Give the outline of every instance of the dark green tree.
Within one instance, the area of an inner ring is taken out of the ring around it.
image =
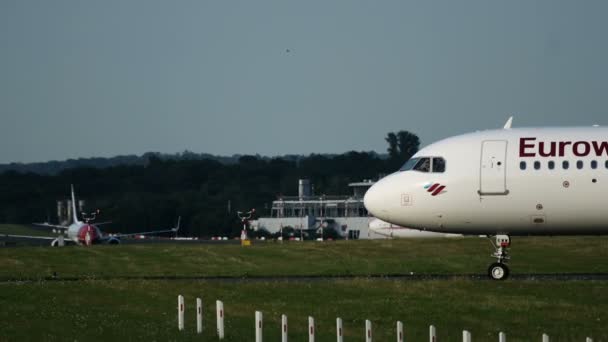
[[[389,155],[389,159],[393,159],[398,157],[399,150],[398,149],[398,145],[399,141],[397,136],[394,132],[389,132],[386,137],[385,140],[389,145],[390,146],[386,149]]]
[[[419,149],[420,141],[418,136],[408,131],[400,131],[397,133],[399,153],[399,158],[404,162],[410,159]]]
[[[392,132],[388,133],[385,139],[389,146],[387,150],[389,153],[389,157],[387,161],[386,171],[391,172],[399,168],[402,164],[408,160],[418,151],[420,143],[418,136],[408,131],[403,130],[396,133]]]

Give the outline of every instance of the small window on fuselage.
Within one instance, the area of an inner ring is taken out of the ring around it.
[[[598,165],[597,161],[596,160],[592,160],[590,164],[591,168],[593,169],[597,169]]]
[[[541,164],[540,161],[535,161],[534,164],[534,168],[535,170],[539,170],[541,168]]]
[[[569,162],[567,161],[563,161],[562,164],[563,169],[567,170],[569,167]]]
[[[520,164],[520,169],[522,170],[526,170],[526,166],[527,166],[525,161],[521,161]]]
[[[444,159],[440,157],[435,157],[433,158],[432,167],[432,172],[437,173],[441,173],[445,172],[446,167],[446,163]]]
[[[577,169],[582,169],[584,165],[584,164],[582,160],[578,160],[576,164],[577,165]]]
[[[431,166],[431,162],[430,158],[424,157],[426,158],[420,158],[420,159],[413,168],[413,170],[419,171],[422,172],[430,172]]]
[[[553,161],[549,161],[548,163],[548,167],[551,171],[552,170],[555,168],[555,162]]]

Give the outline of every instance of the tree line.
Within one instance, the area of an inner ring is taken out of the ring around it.
[[[174,226],[178,216],[182,216],[182,227],[179,234],[206,237],[216,235],[237,235],[240,227],[236,212],[255,208],[258,215],[269,215],[271,201],[282,195],[297,195],[298,179],[309,178],[314,185],[316,195],[349,194],[348,184],[366,179],[376,179],[381,175],[393,172],[419,149],[419,138],[411,133],[403,131],[396,133],[389,133],[386,138],[389,145],[388,156],[370,152],[349,152],[338,155],[313,154],[308,156],[296,156],[272,158],[256,156],[241,156],[235,161],[228,163],[208,158],[164,158],[154,155],[148,155],[146,164],[123,164],[100,168],[90,167],[80,167],[63,169],[55,174],[40,174],[31,172],[7,171],[0,174],[0,222],[8,223],[57,222],[57,200],[66,200],[69,196],[70,184],[74,184],[77,197],[86,201],[86,210],[101,209],[99,221],[111,220],[113,224],[104,227],[104,231],[126,233]],[[393,136],[397,137],[395,146]]]

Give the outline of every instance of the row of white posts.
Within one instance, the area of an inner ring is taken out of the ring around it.
[[[225,334],[224,323],[224,306],[222,301],[216,300],[216,311],[217,333],[220,340],[224,338]],[[259,311],[255,311],[255,342],[263,342],[263,314]],[[178,295],[178,330],[184,330],[184,314],[185,308],[183,296]],[[197,334],[202,333],[203,327],[203,321],[202,302],[200,298],[196,299],[197,316],[196,320],[197,324]],[[281,315],[281,342],[288,342],[288,320],[286,315]],[[315,327],[314,318],[309,316],[308,319],[308,330],[309,342],[315,342]],[[341,318],[336,318],[336,330],[337,342],[343,342],[343,322]],[[373,335],[372,332],[372,324],[370,320],[365,320],[365,342],[372,342]],[[397,321],[396,326],[396,332],[397,342],[404,342],[404,328],[402,322]],[[429,328],[429,342],[437,342],[437,334],[435,326],[431,325]],[[472,336],[469,331],[463,329],[462,336],[462,342],[472,342]],[[506,334],[500,331],[499,336],[499,342],[506,342]],[[542,334],[542,342],[549,342],[549,336],[546,334]],[[587,337],[585,342],[594,342],[591,338]]]
[[[216,303],[216,311],[217,331],[219,339],[223,339],[225,334],[224,325],[224,311],[223,302],[218,300]],[[184,330],[184,317],[185,309],[184,298],[181,294],[178,297],[178,330]],[[197,333],[201,335],[203,328],[203,322],[202,301],[200,298],[196,298],[196,305],[197,315],[196,319],[197,325]],[[260,317],[260,324],[261,322],[261,315]],[[257,314],[256,319],[257,321]]]

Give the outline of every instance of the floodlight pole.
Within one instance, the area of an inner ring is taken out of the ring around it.
[[[243,225],[243,229],[241,233],[241,240],[245,240],[248,239],[247,232],[247,224],[252,217],[252,216],[255,212],[255,209],[251,209],[251,210],[245,213],[241,212],[242,211],[237,211],[237,216],[241,221]]]

